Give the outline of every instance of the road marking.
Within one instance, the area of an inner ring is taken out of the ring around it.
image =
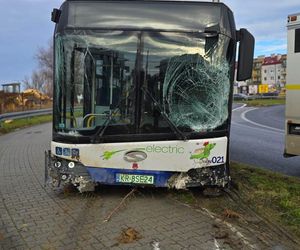
[[[253,108],[245,111],[241,114],[241,118],[245,121],[259,127],[265,128],[271,130],[282,133],[282,132],[286,132],[284,130],[280,129],[279,129],[272,127],[257,123],[248,119],[247,117],[246,119],[246,113],[247,113],[254,110],[259,109],[257,108]]]
[[[238,127],[250,129],[254,131],[260,131],[260,133],[262,128],[260,127],[255,126],[255,127],[248,123],[246,124],[244,124],[236,122],[231,122],[232,126],[236,126]],[[274,135],[278,135],[280,133],[280,134],[284,134],[284,132],[281,132],[271,130],[267,130],[268,133],[273,133]]]
[[[243,108],[247,106],[247,104],[243,104],[243,105],[232,110],[233,111],[235,111]]]

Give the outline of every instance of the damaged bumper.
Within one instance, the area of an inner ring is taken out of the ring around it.
[[[229,183],[230,179],[227,168],[225,164],[217,166],[206,167],[195,169],[191,169],[187,172],[154,171],[125,169],[98,168],[85,166],[79,162],[68,161],[51,155],[50,151],[46,153],[45,170],[45,182],[55,187],[59,187],[60,185],[70,183],[77,187],[80,192],[94,191],[95,187],[98,183],[110,185],[120,185],[164,187],[179,189],[185,189],[191,187],[207,186],[224,187]],[[146,177],[150,178],[152,181],[146,183]]]
[[[60,158],[51,155],[51,151],[45,152],[45,184],[49,184],[54,187],[60,187],[61,185],[70,183],[77,187],[80,192],[85,192],[94,191],[96,182],[95,184],[91,179],[86,167],[82,164],[78,162],[70,161]]]
[[[230,181],[229,171],[225,164],[221,164],[223,165],[206,167],[195,169],[191,169],[186,173],[182,173],[174,174],[169,181],[168,184],[169,187],[177,189],[183,189],[191,187],[200,187],[198,186],[207,187],[224,187],[228,185]]]

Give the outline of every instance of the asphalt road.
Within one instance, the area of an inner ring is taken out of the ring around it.
[[[283,173],[289,175],[300,177],[300,157],[286,158],[283,157],[284,147],[284,106],[282,105],[261,108],[243,107],[239,108],[235,104],[232,119],[231,136],[230,155],[232,160],[250,164],[260,167]]]

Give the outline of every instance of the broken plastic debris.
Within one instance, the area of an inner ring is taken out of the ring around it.
[[[74,184],[78,184],[77,189],[78,189],[80,193],[87,192],[93,192],[95,189],[95,183],[90,180],[91,179],[86,177],[81,176],[77,177],[76,177],[74,181],[73,180]]]
[[[168,186],[171,188],[180,189],[186,189],[186,184],[192,179],[185,173],[181,173],[178,175],[176,174],[171,177],[168,182]]]
[[[13,120],[6,120],[5,119],[4,124],[9,124],[13,122]]]
[[[176,126],[186,126],[196,131],[205,131],[214,129],[224,123],[228,117],[228,100],[230,88],[229,71],[229,67],[227,62],[212,63],[205,60],[198,54],[185,54],[185,55],[173,57],[169,61],[164,80],[164,85],[163,94],[165,101],[165,111],[169,118],[174,122]]]
[[[28,229],[28,224],[22,224],[21,226],[20,224],[19,230],[22,231],[27,231]]]
[[[151,246],[153,247],[153,250],[160,250],[160,244],[158,240],[154,240],[151,242]]]

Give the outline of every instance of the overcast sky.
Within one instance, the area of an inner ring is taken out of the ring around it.
[[[0,0],[1,11],[0,20],[0,84],[12,82],[19,82],[23,80],[25,75],[30,76],[32,71],[36,66],[36,62],[34,57],[38,48],[47,46],[51,39],[54,27],[54,25],[50,20],[50,13],[54,7],[58,8],[63,1],[61,0]],[[286,25],[287,15],[300,12],[300,0],[223,0],[234,12],[237,29],[242,28],[247,28],[256,38],[255,55],[269,55],[272,53],[286,53]]]

